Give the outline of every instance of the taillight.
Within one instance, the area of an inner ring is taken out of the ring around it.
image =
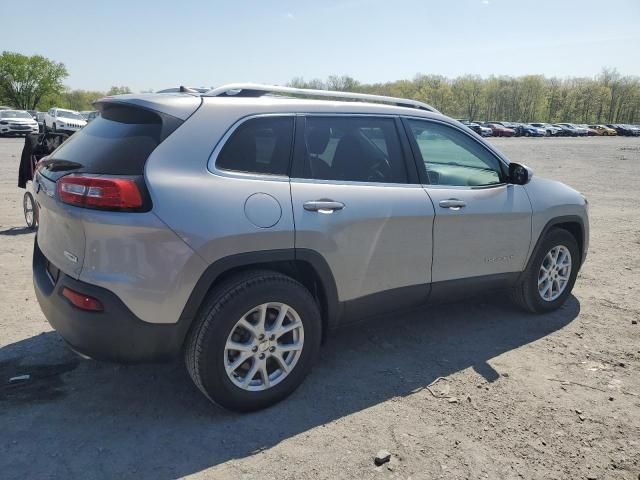
[[[66,287],[64,287],[62,291],[62,295],[69,300],[71,304],[80,309],[90,311],[103,311],[104,309],[102,303],[98,300],[94,298],[80,293]]]
[[[143,199],[139,187],[132,178],[102,177],[83,175],[75,175],[71,174],[60,178],[57,183],[57,195],[62,202],[72,205],[81,207],[114,210],[125,210],[140,209],[143,205]]]

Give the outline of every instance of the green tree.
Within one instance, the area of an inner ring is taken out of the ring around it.
[[[39,55],[28,56],[17,53],[4,51],[0,57],[0,95],[6,102],[19,109],[35,109],[45,96],[58,94],[65,89],[61,81],[69,75],[64,64],[53,61]]]
[[[108,90],[107,95],[109,96],[132,93],[132,92],[129,87],[125,86],[113,86]]]

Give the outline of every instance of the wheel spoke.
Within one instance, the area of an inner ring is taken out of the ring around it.
[[[275,331],[277,331],[280,329],[288,311],[288,307],[285,305],[283,305],[280,310],[272,329]]]
[[[245,319],[247,318],[243,318],[238,322],[237,327],[241,327],[251,333],[251,335],[255,338],[257,338],[259,334],[258,329],[252,324]]]
[[[260,374],[261,375],[264,387],[269,388],[270,386],[270,381],[266,366],[266,362],[262,361],[259,368]]]
[[[262,332],[264,331],[268,304],[264,304],[259,307],[259,317],[257,325],[257,329]]]
[[[301,322],[294,321],[282,327],[276,332],[276,336],[279,337],[283,335],[296,329],[297,328],[302,326]]]
[[[227,371],[227,372],[232,373],[240,366],[249,358],[252,356],[250,352],[242,352],[232,363],[224,365]]]
[[[284,358],[281,353],[277,353],[272,356],[277,362],[280,366],[284,373],[288,373],[289,371],[289,366],[284,359]]]
[[[228,341],[226,345],[226,349],[244,352],[251,352],[253,347],[253,345],[251,344],[241,343],[230,340],[231,341]]]
[[[243,386],[247,387],[253,379],[257,372],[259,367],[258,365],[258,361],[254,359],[253,363],[247,374],[244,378],[242,382]]]
[[[297,342],[296,343],[288,344],[278,345],[277,349],[278,351],[283,353],[285,352],[298,351],[302,350],[303,346],[301,343]]]

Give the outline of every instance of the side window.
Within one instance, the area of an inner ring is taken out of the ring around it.
[[[306,118],[304,167],[302,171],[302,178],[325,180],[389,183],[408,183],[407,175],[403,154],[394,119],[390,118],[339,116],[310,116]]]
[[[235,130],[222,149],[216,161],[216,167],[221,169],[262,174],[279,175],[287,175],[288,171],[292,147],[294,117],[290,116],[272,116],[250,119],[243,123]]]
[[[475,140],[469,136],[449,126],[432,122],[410,119],[408,121],[412,135],[416,142],[424,164],[429,183],[433,185],[464,186],[480,186],[503,183],[503,175],[499,160]]]

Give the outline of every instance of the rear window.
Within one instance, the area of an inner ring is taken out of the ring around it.
[[[153,150],[183,122],[175,117],[134,107],[108,104],[103,106],[101,115],[67,140],[49,159],[54,160],[62,160],[76,163],[82,166],[78,171],[94,173],[130,175],[143,175],[145,162]]]

